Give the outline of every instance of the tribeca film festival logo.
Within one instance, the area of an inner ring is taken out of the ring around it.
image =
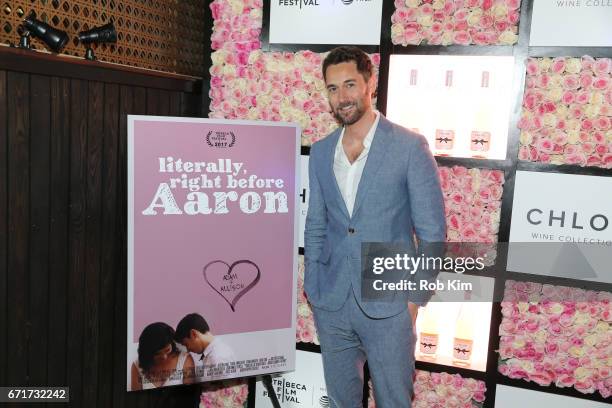
[[[315,393],[314,387],[310,387],[305,384],[289,381],[282,377],[277,377],[272,379],[274,388],[280,403],[292,403],[300,406],[302,405],[306,406],[309,402],[313,400],[313,393]],[[328,395],[322,395],[318,401],[319,405],[323,408],[328,408],[330,405]],[[263,395],[264,397],[268,396],[268,392],[263,389]],[[322,387],[319,391],[325,392]]]
[[[209,131],[206,136],[205,139],[207,143],[210,147],[221,148],[229,148],[233,147],[236,141],[236,135],[231,131],[227,132],[223,131]]]
[[[320,6],[320,0],[278,0],[278,5],[281,6],[295,7],[299,6],[300,9],[305,6]],[[348,6],[354,3],[364,3],[374,1],[372,0],[341,0],[338,2]],[[336,2],[336,0],[333,0],[334,5]]]

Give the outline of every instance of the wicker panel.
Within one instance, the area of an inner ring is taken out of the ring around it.
[[[189,75],[202,76],[204,69],[204,21],[205,3],[197,0],[6,0],[0,0],[0,42],[17,44],[19,40],[17,29],[24,17],[34,10],[38,19],[67,32],[71,40],[62,52],[71,55],[84,56],[85,47],[75,38],[79,31],[86,30],[113,21],[118,33],[118,42],[112,46],[104,44],[94,49],[98,60]],[[38,48],[47,48],[35,38],[32,43]]]

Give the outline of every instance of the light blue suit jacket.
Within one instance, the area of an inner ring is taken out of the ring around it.
[[[410,131],[387,120],[381,115],[358,188],[352,218],[348,213],[333,171],[334,153],[342,129],[337,129],[325,138],[313,144],[310,151],[309,168],[310,197],[305,229],[305,290],[310,302],[316,307],[332,311],[340,309],[352,288],[363,311],[371,317],[380,318],[394,315],[406,309],[406,302],[374,302],[361,300],[361,242],[403,243],[414,249],[413,232],[419,241],[434,242],[444,242],[446,230],[443,198],[436,163],[423,136]]]

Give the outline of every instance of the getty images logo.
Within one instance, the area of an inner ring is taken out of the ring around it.
[[[342,3],[346,5],[350,5],[353,1],[354,0],[342,0]]]

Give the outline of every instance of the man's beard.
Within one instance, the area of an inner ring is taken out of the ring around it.
[[[355,123],[360,120],[363,116],[365,112],[364,106],[357,101],[351,103],[340,105],[335,109],[333,109],[333,114],[335,118],[340,124],[345,125],[351,125]],[[353,112],[348,116],[343,115],[339,113],[341,109],[348,106],[353,106]]]

